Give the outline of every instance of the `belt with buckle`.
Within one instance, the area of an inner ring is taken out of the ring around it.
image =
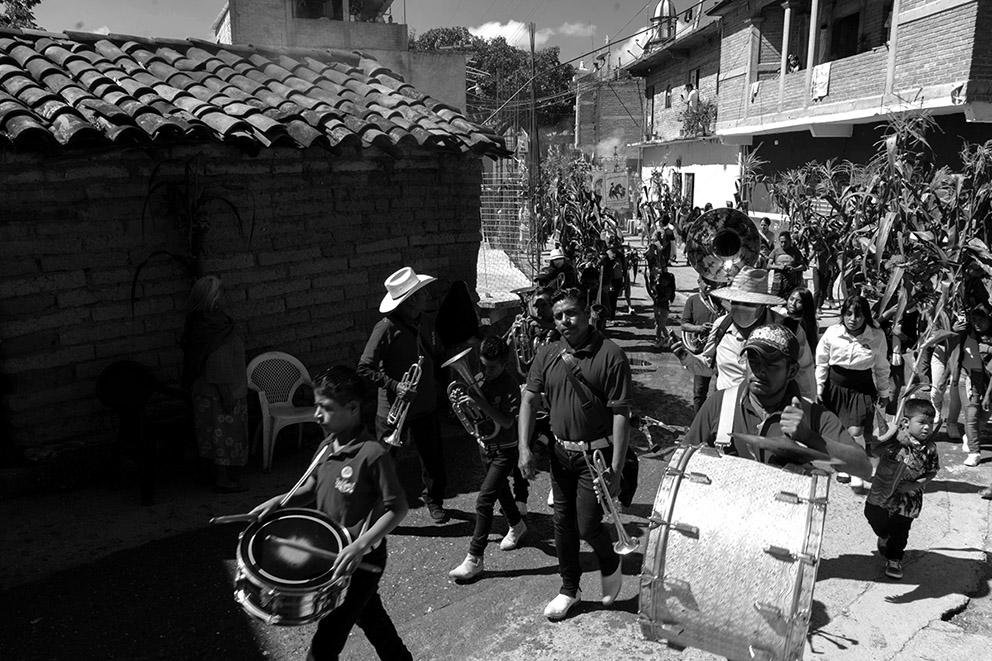
[[[588,452],[600,449],[609,448],[612,444],[610,437],[604,437],[588,441],[576,442],[563,440],[556,438],[557,443],[565,450],[575,452]]]

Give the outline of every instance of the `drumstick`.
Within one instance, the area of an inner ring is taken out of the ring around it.
[[[305,542],[279,537],[270,534],[265,537],[266,541],[287,546],[296,550],[303,551],[322,558],[330,560],[336,560],[339,553],[319,548]],[[366,571],[377,573],[381,573],[383,568],[367,563],[359,562],[357,567]]]
[[[254,521],[257,517],[257,515],[252,513],[243,513],[241,514],[225,515],[211,518],[209,522],[211,524],[223,524],[237,522]]]

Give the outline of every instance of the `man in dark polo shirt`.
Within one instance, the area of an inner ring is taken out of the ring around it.
[[[794,379],[799,369],[799,341],[789,329],[779,324],[768,324],[755,329],[748,338],[742,351],[746,358],[748,367],[744,382],[712,394],[697,414],[685,438],[686,444],[722,447],[726,454],[744,457],[775,465],[804,464],[810,459],[810,450],[819,452],[832,462],[835,470],[870,479],[872,469],[864,450],[855,443],[837,417],[822,406],[801,398]],[[755,447],[744,439],[732,434],[745,434],[777,438],[784,446],[774,451]]]
[[[434,523],[444,523],[450,519],[443,507],[446,478],[439,424],[437,417],[436,387],[434,375],[434,343],[423,327],[422,320],[427,298],[423,288],[436,280],[430,276],[416,274],[412,268],[404,267],[391,275],[385,282],[387,292],[378,309],[386,315],[373,328],[358,365],[358,373],[378,387],[378,401],[376,415],[376,435],[381,440],[393,431],[386,423],[386,418],[396,398],[406,399],[410,404],[405,424],[421,460],[424,490],[422,497]],[[415,390],[401,383],[405,373],[419,358],[423,358],[421,378]]]
[[[713,288],[712,284],[700,275],[698,279],[698,292],[692,295],[686,300],[683,310],[681,327],[685,341],[693,346],[686,346],[691,353],[698,354],[705,348],[706,341],[712,329],[714,322],[725,313],[720,301],[710,295]],[[693,402],[694,412],[698,412],[706,400],[712,377],[704,375],[693,374]]]
[[[631,382],[631,372],[624,351],[591,327],[582,292],[573,288],[557,293],[554,299],[553,314],[562,339],[539,350],[530,369],[521,404],[518,430],[519,464],[524,477],[532,478],[536,469],[529,443],[534,427],[535,403],[542,394],[549,405],[552,431],[555,438],[550,459],[554,508],[555,542],[562,582],[560,593],[545,608],[544,615],[554,621],[561,620],[580,599],[580,579],[579,546],[580,538],[590,545],[598,559],[602,576],[602,604],[614,603],[623,585],[620,560],[612,545],[593,486],[593,477],[584,454],[600,449],[611,468],[606,477],[610,492],[616,496],[628,443]]]

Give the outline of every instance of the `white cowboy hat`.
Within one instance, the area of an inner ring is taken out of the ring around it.
[[[410,267],[403,267],[389,276],[384,283],[387,293],[383,298],[379,307],[380,313],[386,313],[395,309],[411,295],[428,284],[435,281],[435,277],[424,275],[419,275]]]
[[[767,305],[784,305],[785,301],[781,297],[769,294],[769,272],[763,269],[744,267],[733,279],[729,286],[722,287],[711,292],[714,297],[733,302]]]

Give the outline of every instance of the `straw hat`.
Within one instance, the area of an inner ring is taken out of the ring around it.
[[[389,276],[384,283],[387,293],[382,300],[379,307],[380,313],[386,313],[395,309],[414,293],[437,279],[427,275],[418,275],[411,267],[403,267]]]
[[[714,290],[711,295],[721,299],[733,302],[767,305],[784,305],[785,301],[781,297],[769,294],[769,272],[763,269],[744,267],[733,279],[730,285]]]

